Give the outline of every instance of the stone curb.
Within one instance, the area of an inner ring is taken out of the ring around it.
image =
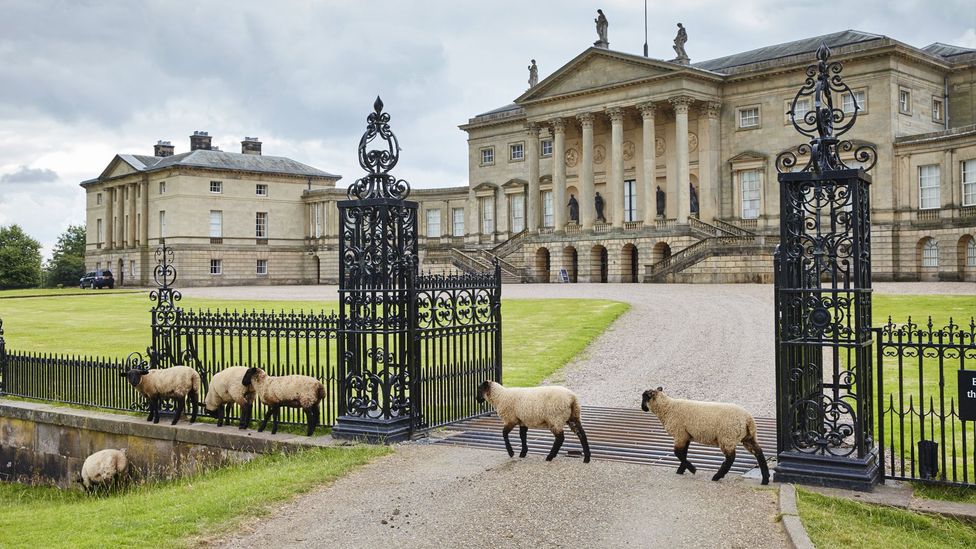
[[[779,500],[781,521],[787,536],[790,546],[795,549],[815,549],[814,545],[810,539],[798,515],[796,500],[796,492],[795,487],[791,484],[780,484]]]

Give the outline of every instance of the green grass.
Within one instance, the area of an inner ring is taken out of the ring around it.
[[[0,300],[0,317],[4,322],[8,350],[29,351],[123,358],[133,351],[144,351],[150,341],[150,302],[145,292],[140,294],[79,296]],[[506,384],[523,386],[534,385],[563,366],[581,351],[615,319],[630,307],[625,303],[588,299],[549,299],[545,300],[504,300],[502,306],[503,330],[503,375]],[[185,297],[179,304],[185,308],[292,310],[333,310],[337,305],[333,302],[208,300]]]
[[[90,296],[104,294],[114,294],[139,293],[148,294],[148,290],[138,289],[117,289],[85,290],[75,287],[62,288],[64,289],[50,288],[34,288],[14,290],[4,290],[0,291],[0,299],[10,298],[33,297],[50,297],[55,296],[60,297],[81,295]]]
[[[956,486],[934,485],[918,482],[914,484],[914,493],[915,497],[929,499],[965,503],[976,505],[976,488]]]
[[[942,549],[952,547],[976,547],[976,528],[952,518],[920,514],[904,510],[872,505],[824,496],[803,490],[797,490],[798,508],[801,520],[815,546],[821,549],[841,548],[848,549],[866,548],[907,549]]]
[[[199,543],[200,539],[228,531],[245,519],[268,513],[273,503],[282,501],[334,480],[376,457],[391,452],[388,448],[380,446],[357,446],[346,448],[314,449],[295,454],[261,456],[248,463],[230,466],[183,479],[133,486],[108,495],[88,496],[81,491],[0,483],[0,548],[62,547],[183,547]]]

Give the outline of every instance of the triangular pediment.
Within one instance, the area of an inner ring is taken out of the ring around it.
[[[738,154],[730,158],[728,162],[733,164],[738,163],[758,161],[764,161],[767,159],[767,155],[756,151],[749,150]]]
[[[515,100],[517,104],[526,102],[596,90],[624,83],[630,83],[671,74],[684,68],[662,61],[591,47]]]
[[[107,179],[127,175],[138,171],[135,167],[128,162],[127,162],[121,155],[116,155],[99,177],[99,179]]]

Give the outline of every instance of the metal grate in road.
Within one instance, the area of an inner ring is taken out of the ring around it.
[[[673,441],[654,414],[630,409],[595,407],[583,407],[581,417],[590,445],[592,458],[677,468],[678,461],[673,452]],[[501,421],[495,413],[459,422],[444,427],[446,437],[436,443],[493,449],[504,452]],[[725,458],[718,448],[701,445],[691,442],[687,458],[695,465],[704,470],[717,470]],[[775,420],[770,418],[756,418],[759,442],[767,458],[774,456],[776,447]],[[527,439],[530,454],[547,454],[553,443],[553,435],[547,430],[529,429]],[[739,445],[736,460],[730,472],[743,474],[757,465],[755,458]],[[568,452],[581,456],[578,439],[567,426],[565,440],[559,456],[564,458]],[[520,446],[517,428],[509,436],[517,454]]]

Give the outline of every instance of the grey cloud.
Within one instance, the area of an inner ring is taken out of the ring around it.
[[[58,175],[55,171],[44,168],[31,168],[23,165],[13,172],[0,176],[0,183],[9,184],[48,183],[58,181]]]

